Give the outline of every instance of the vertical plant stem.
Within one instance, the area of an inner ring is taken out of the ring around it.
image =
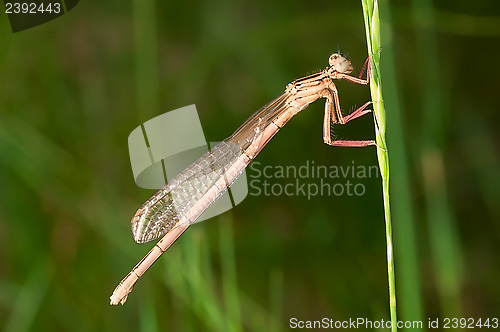
[[[394,257],[398,264],[395,270],[398,280],[398,302],[399,306],[398,319],[405,321],[423,321],[422,288],[420,279],[419,258],[419,248],[420,243],[415,214],[416,208],[411,196],[412,188],[409,155],[411,151],[409,131],[405,121],[404,103],[400,88],[395,50],[396,36],[392,22],[390,0],[379,0],[381,27],[381,34],[384,38],[383,45],[383,56],[381,60],[384,76],[384,102],[391,111],[387,118],[387,126],[391,129],[387,133],[387,141],[391,148],[391,155],[389,161],[391,168],[391,177],[390,190],[393,207],[391,213],[393,219],[397,225],[397,231],[394,235],[394,244],[397,249]]]
[[[397,331],[397,321],[396,298],[395,283],[394,262],[391,218],[389,196],[389,164],[388,151],[385,138],[386,125],[385,110],[382,95],[382,89],[380,71],[380,27],[378,5],[377,0],[362,0],[362,4],[365,23],[368,51],[369,55],[372,56],[372,73],[370,79],[370,87],[374,110],[376,141],[378,146],[377,153],[382,180],[385,222],[386,226],[387,258],[390,307],[390,312],[392,327],[391,331]]]
[[[239,292],[237,283],[236,268],[236,263],[234,251],[234,233],[232,224],[233,222],[232,213],[226,213],[218,218],[224,219],[220,226],[220,250],[221,268],[223,283],[223,294],[225,306],[226,324],[227,322],[226,331],[232,331],[239,332],[243,331],[241,312],[241,307],[239,297]]]
[[[157,36],[155,14],[156,16],[155,2],[151,0],[135,0],[132,2],[133,6],[134,27],[136,83],[137,103],[138,114],[140,119],[147,119],[154,115],[160,114],[160,89],[157,50]]]
[[[456,219],[450,206],[450,200],[448,192],[445,151],[445,144],[447,140],[451,106],[453,97],[445,84],[439,62],[439,40],[436,35],[435,30],[436,23],[434,1],[430,0],[411,0],[413,17],[416,25],[423,27],[415,31],[415,43],[418,59],[414,66],[420,66],[419,75],[416,80],[420,83],[421,106],[420,133],[421,149],[420,154],[426,212],[426,217],[430,248],[432,253],[434,274],[440,307],[443,317],[462,317],[463,306],[461,297],[464,285],[464,258],[459,231]]]

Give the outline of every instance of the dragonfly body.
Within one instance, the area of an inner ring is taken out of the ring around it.
[[[367,70],[367,78],[355,77],[349,75],[352,70],[351,62],[339,54],[333,54],[329,60],[330,66],[318,73],[297,80],[289,84],[281,95],[255,113],[229,137],[215,146],[174,178],[162,189],[157,192],[140,207],[132,219],[132,231],[135,242],[144,243],[164,236],[153,248],[118,285],[110,298],[112,305],[125,302],[135,283],[146,271],[204,211],[222,195],[266,145],[273,136],[295,115],[319,98],[326,98],[323,132],[324,143],[334,146],[364,146],[373,145],[375,141],[332,141],[330,135],[331,122],[343,124],[367,113],[368,102],[345,118],[341,113],[337,90],[332,80],[343,79],[360,84],[367,84],[370,70],[370,58],[364,63]]]

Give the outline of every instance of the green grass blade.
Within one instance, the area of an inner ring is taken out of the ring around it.
[[[370,78],[370,87],[374,110],[376,141],[378,146],[377,153],[382,180],[382,184],[384,204],[384,212],[386,228],[387,253],[390,313],[392,325],[392,331],[396,331],[397,318],[395,280],[393,247],[391,217],[389,197],[389,159],[387,146],[385,138],[386,126],[386,121],[384,104],[382,96],[382,90],[380,68],[380,51],[381,47],[380,40],[380,24],[378,6],[378,2],[371,0],[362,0],[363,13],[364,15],[368,52],[372,57],[372,75]]]
[[[141,119],[147,119],[151,117],[160,114],[160,92],[158,60],[156,21],[156,11],[154,2],[150,0],[135,0],[133,3],[134,25],[136,78],[137,100],[138,101],[137,108]]]
[[[388,1],[380,1],[381,22],[381,32],[384,37],[383,48],[383,55],[381,62],[384,74],[384,101],[391,111],[387,118],[388,125],[391,129],[387,134],[387,140],[391,148],[390,162],[391,166],[391,199],[393,203],[392,214],[398,231],[394,235],[396,251],[395,258],[398,262],[396,269],[396,273],[398,280],[398,298],[400,319],[407,321],[423,321],[425,317],[423,317],[422,291],[418,261],[418,241],[416,229],[415,206],[411,196],[410,165],[408,158],[410,149],[408,145],[410,138],[404,120],[402,96],[397,79],[396,57],[393,45],[394,37],[392,32],[394,28],[391,19],[391,8]]]
[[[38,257],[33,261],[35,262],[25,283],[19,288],[19,292],[16,298],[13,302],[11,314],[4,327],[3,331],[10,332],[10,331],[14,332],[28,331],[33,328],[36,315],[41,309],[51,281],[53,272],[47,257]]]
[[[241,307],[239,299],[239,292],[237,284],[236,267],[234,252],[234,247],[232,223],[233,222],[232,213],[225,213],[219,218],[220,228],[220,248],[221,270],[223,281],[223,294],[227,318],[227,331],[233,331],[238,332],[243,331],[241,316]]]
[[[412,0],[414,21],[424,28],[418,30],[416,34],[416,43],[419,61],[416,65],[421,67],[420,73],[421,91],[422,100],[420,136],[422,144],[420,156],[421,160],[426,209],[426,217],[431,250],[433,258],[434,271],[440,306],[443,317],[460,317],[462,309],[460,296],[463,280],[462,256],[456,222],[449,205],[448,192],[443,151],[447,114],[449,109],[446,105],[451,99],[450,95],[446,96],[445,88],[440,83],[437,39],[432,29],[435,25],[434,10],[431,0]]]

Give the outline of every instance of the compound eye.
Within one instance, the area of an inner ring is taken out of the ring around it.
[[[339,62],[336,67],[337,71],[341,73],[346,73],[350,72],[351,68],[350,69],[350,64],[348,60],[344,58],[343,61]]]
[[[335,53],[330,56],[329,61],[330,66],[335,66],[336,63],[338,59],[342,57],[340,54],[336,53]]]
[[[330,67],[331,67],[336,71],[340,73],[349,74],[352,70],[352,68],[349,60],[348,60],[343,56],[337,53],[330,55],[329,61]]]

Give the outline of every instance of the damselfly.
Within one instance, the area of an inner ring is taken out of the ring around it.
[[[358,84],[367,85],[369,80],[371,67],[371,56],[366,60],[359,76],[355,77],[350,75],[353,69],[350,61],[343,56],[336,53],[329,57],[329,66],[320,72],[297,80],[287,85],[285,91],[278,97],[252,115],[245,123],[228,138],[215,146],[174,178],[162,189],[157,192],[140,207],[131,221],[134,240],[138,243],[143,243],[163,237],[118,285],[110,298],[112,305],[125,302],[135,283],[147,270],[208,207],[217,200],[238,177],[269,141],[292,117],[320,98],[326,98],[323,128],[323,139],[326,144],[333,146],[362,147],[376,144],[374,140],[349,141],[345,140],[331,140],[331,124],[344,124],[369,112],[366,108],[371,102],[366,103],[347,116],[342,116],[337,89],[333,80],[343,79]],[[366,68],[366,79],[361,78]]]

